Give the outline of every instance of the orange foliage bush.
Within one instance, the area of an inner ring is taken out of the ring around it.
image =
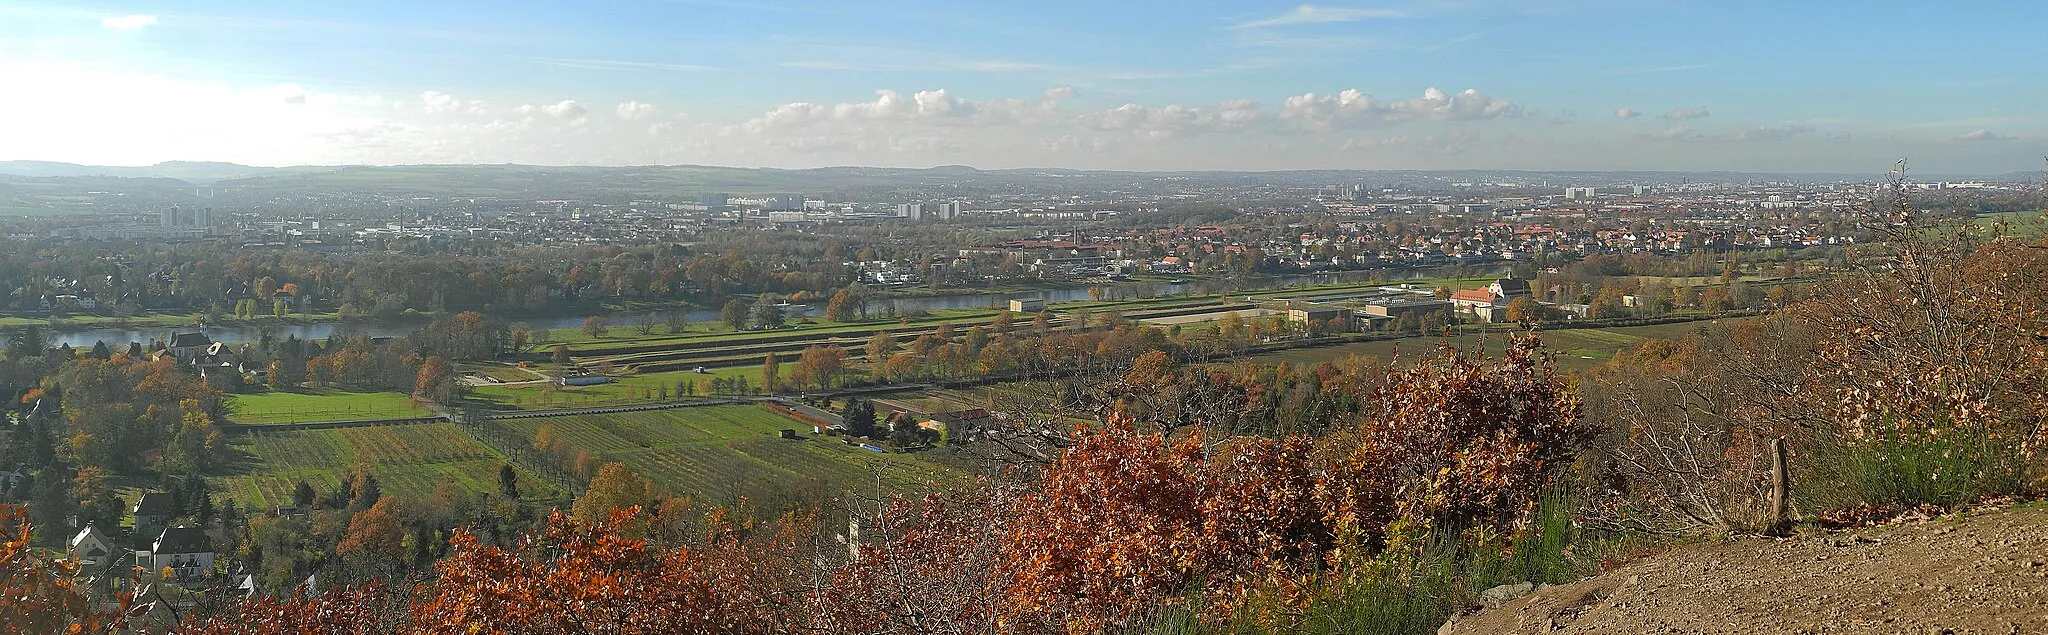
[[[620,511],[607,523],[586,526],[558,512],[543,531],[511,550],[482,544],[465,531],[454,538],[454,554],[436,566],[436,577],[395,594],[381,585],[332,590],[315,598],[252,601],[235,614],[211,618],[189,632],[223,635],[308,633],[527,634],[582,633],[648,634],[779,633],[793,631],[804,619],[803,562],[792,557],[807,522],[785,522],[778,533],[754,542],[726,536],[699,547],[659,551],[640,540],[623,537],[617,530],[640,513],[633,509]]]
[[[1003,555],[1014,626],[1085,632],[1141,621],[1162,603],[1188,591],[1200,591],[1220,618],[1262,593],[1284,602],[1303,599],[1317,572],[1379,549],[1397,520],[1425,527],[1513,526],[1533,511],[1538,494],[1586,441],[1592,429],[1579,420],[1579,402],[1537,354],[1534,338],[1515,342],[1498,362],[1452,353],[1402,372],[1369,399],[1381,407],[1349,432],[1320,437],[1210,439],[1199,431],[1173,439],[1136,432],[1124,421],[1087,433],[1048,471],[1041,488],[1021,498],[1011,515],[1019,520],[1004,538]]]
[[[103,618],[97,615],[90,602],[71,580],[76,567],[65,561],[51,561],[29,546],[30,530],[25,509],[15,505],[0,505],[0,626],[9,632],[33,633],[86,632],[98,631]]]
[[[461,533],[433,578],[410,589],[402,622],[368,630],[443,633],[1099,632],[1144,624],[1166,603],[1198,591],[1217,618],[1251,607],[1299,608],[1332,573],[1384,547],[1392,525],[1457,530],[1524,523],[1537,495],[1580,446],[1589,430],[1578,418],[1578,404],[1526,339],[1497,361],[1454,354],[1399,374],[1370,398],[1381,406],[1346,432],[1325,436],[1235,437],[1201,428],[1174,434],[1147,432],[1125,417],[1076,433],[1076,442],[1033,484],[992,484],[876,507],[846,551],[809,542],[815,531],[808,519],[789,519],[760,529],[728,525],[718,511],[710,514],[696,546],[660,550],[635,537],[638,508],[622,510],[595,527],[556,513],[545,530],[508,551]],[[296,602],[261,602],[205,625],[203,633],[357,632],[390,614],[382,588],[336,594]]]

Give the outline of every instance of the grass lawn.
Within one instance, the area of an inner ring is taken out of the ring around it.
[[[546,375],[538,375],[533,372],[507,364],[487,363],[464,363],[457,368],[459,372],[467,373],[474,372],[504,382],[523,382],[546,378]]]
[[[894,491],[959,478],[955,471],[929,464],[910,454],[882,454],[843,444],[841,438],[810,434],[810,426],[759,406],[750,404],[680,408],[655,411],[499,421],[500,425],[530,441],[544,425],[558,438],[604,462],[621,462],[671,496],[687,496],[702,503],[731,504],[745,498],[768,514],[787,507],[816,504],[831,496],[851,492],[873,493],[879,475],[882,487]],[[802,439],[778,439],[778,430],[796,428]]]
[[[1974,219],[1978,226],[1989,229],[2003,222],[2008,236],[2033,237],[2048,236],[2048,212],[2040,211],[2029,212],[2005,212],[1981,214]]]
[[[218,490],[246,505],[267,509],[290,504],[294,485],[303,480],[323,493],[337,487],[352,465],[361,466],[377,477],[384,493],[416,497],[430,493],[443,482],[454,483],[474,493],[498,492],[497,477],[505,459],[449,422],[319,430],[256,430],[230,437],[231,444],[241,457],[229,475],[213,478]],[[522,494],[536,500],[552,498],[559,494],[543,478],[521,471]]]
[[[229,420],[236,423],[255,424],[364,419],[401,418],[427,416],[433,413],[412,403],[409,395],[393,392],[352,392],[330,389],[308,389],[295,391],[275,391],[231,395]]]

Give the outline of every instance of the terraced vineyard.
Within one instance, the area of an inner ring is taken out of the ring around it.
[[[290,504],[293,487],[302,479],[322,492],[336,487],[352,466],[361,466],[377,477],[384,492],[402,495],[424,495],[443,482],[454,482],[474,492],[497,492],[497,475],[504,459],[448,422],[314,430],[257,430],[230,438],[233,445],[245,458],[234,474],[214,479],[219,490],[244,505],[267,508]],[[548,491],[544,479],[522,473],[521,484],[528,497],[549,498],[558,492]]]
[[[423,417],[431,416],[433,412],[414,403],[408,394],[396,392],[353,392],[329,389],[313,390],[273,391],[233,395],[230,401],[231,413],[228,419],[241,424],[287,423],[292,422]]]
[[[638,412],[509,420],[496,423],[531,441],[542,426],[550,426],[555,437],[606,462],[620,462],[652,481],[669,496],[688,496],[702,502],[729,504],[743,497],[769,512],[786,504],[814,503],[819,496],[850,491],[872,491],[878,470],[884,487],[895,490],[958,478],[957,472],[923,462],[912,455],[879,453],[844,444],[840,438],[809,434],[809,426],[756,405],[721,405]],[[802,439],[779,439],[779,429],[799,429]]]

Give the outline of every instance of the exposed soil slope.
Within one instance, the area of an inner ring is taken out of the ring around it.
[[[1479,614],[1460,617],[1444,627],[1441,633],[2048,633],[2048,508],[2036,506],[1971,513],[1965,517],[1850,531],[1809,533],[1783,540],[1747,539],[1691,545],[1623,565],[1612,571],[1573,584],[1548,587]]]

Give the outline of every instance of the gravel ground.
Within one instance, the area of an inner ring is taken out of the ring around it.
[[[2036,506],[1976,512],[1921,523],[1833,532],[1816,531],[1785,539],[1742,538],[1690,545],[1628,563],[1613,570],[1573,584],[1546,587],[1493,609],[1452,620],[1439,633],[2048,633],[2048,507]]]

